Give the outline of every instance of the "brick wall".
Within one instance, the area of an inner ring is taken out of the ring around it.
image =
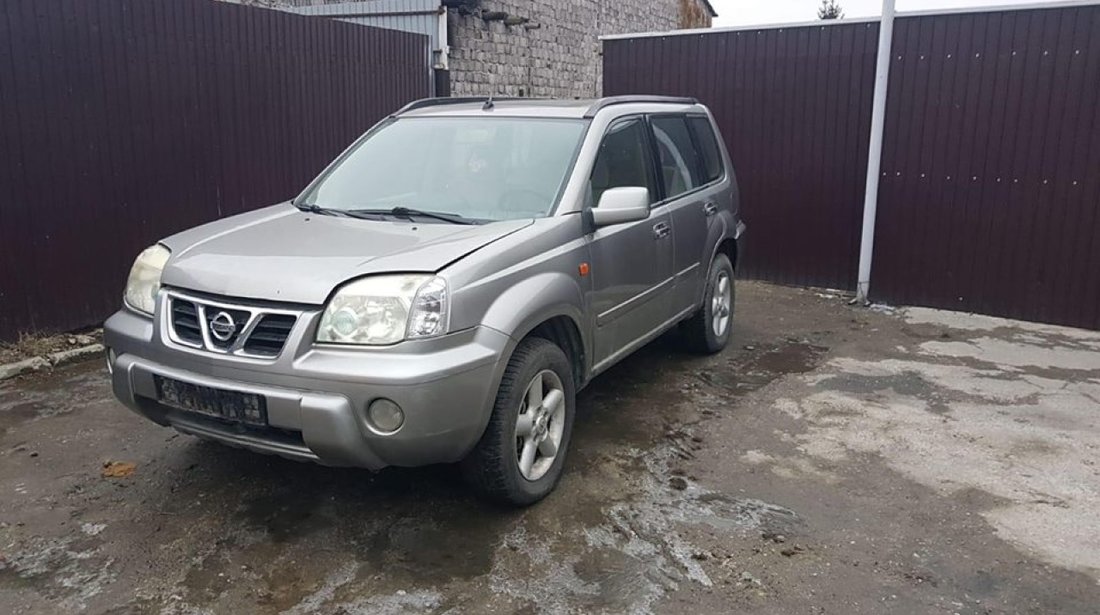
[[[709,14],[700,22],[699,12],[692,12],[685,21],[684,7],[698,7],[697,0],[548,0],[481,0],[478,9],[471,11],[452,11],[449,20],[451,52],[451,95],[497,95],[547,97],[593,97],[601,94],[601,69],[599,35],[675,29],[684,25],[709,26]]]

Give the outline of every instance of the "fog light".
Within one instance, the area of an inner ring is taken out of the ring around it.
[[[404,414],[400,407],[394,402],[387,399],[381,398],[373,401],[369,407],[369,418],[372,425],[378,430],[382,432],[393,432],[397,430],[402,426],[404,419]]]

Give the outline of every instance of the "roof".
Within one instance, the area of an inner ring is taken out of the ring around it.
[[[718,14],[709,0],[700,0],[704,6],[709,12],[711,17],[717,17]]]
[[[427,98],[410,103],[392,115],[397,116],[462,116],[477,115],[490,110],[486,108],[488,101],[492,101],[491,111],[504,115],[528,117],[569,118],[578,118],[593,117],[599,110],[613,105],[633,103],[691,105],[698,104],[694,98],[641,95],[630,95],[588,99],[551,99],[490,97],[447,98]]]

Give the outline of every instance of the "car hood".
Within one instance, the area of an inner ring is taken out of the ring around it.
[[[282,204],[213,222],[172,236],[162,241],[172,254],[163,272],[162,283],[167,286],[233,297],[311,304],[323,304],[334,288],[347,281],[364,275],[388,272],[435,272],[485,245],[531,224],[531,219],[496,222],[473,226],[429,222],[373,221],[305,213],[290,204]]]

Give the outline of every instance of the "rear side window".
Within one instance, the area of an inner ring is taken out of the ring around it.
[[[672,198],[689,191],[703,183],[700,173],[701,165],[684,118],[679,116],[657,116],[651,120],[658,152],[662,176],[667,198]]]
[[[590,179],[591,205],[597,207],[603,192],[610,188],[625,187],[645,187],[649,190],[651,203],[655,201],[656,184],[652,171],[652,165],[646,135],[646,127],[642,118],[633,118],[617,122],[610,127],[602,142],[594,164]]]
[[[687,119],[696,138],[704,164],[705,182],[714,181],[722,175],[722,159],[710,120],[704,117],[694,116]]]

